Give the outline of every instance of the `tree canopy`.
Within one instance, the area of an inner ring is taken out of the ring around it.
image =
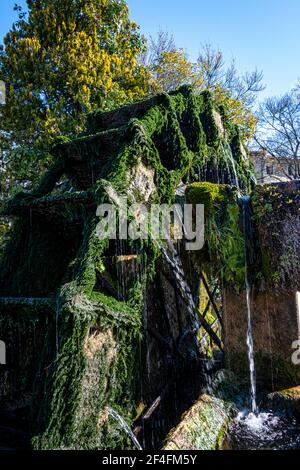
[[[176,46],[173,36],[163,31],[159,32],[157,38],[150,38],[148,45],[135,23],[130,18],[126,0],[27,0],[28,8],[26,13],[18,6],[19,19],[5,37],[0,53],[0,79],[6,83],[6,104],[1,106],[0,148],[3,152],[1,178],[1,193],[8,193],[13,186],[31,187],[51,160],[50,144],[59,136],[78,134],[84,129],[86,114],[98,108],[105,110],[157,93],[170,91],[183,84],[191,84],[198,92],[209,88],[220,103],[228,107],[231,120],[240,127],[242,139],[246,140],[254,135],[256,120],[251,108],[257,94],[262,88],[262,75],[256,71],[240,77],[233,62],[227,69],[221,51],[213,49],[211,45],[204,45],[196,62],[190,61],[186,52]]]
[[[0,57],[0,79],[6,83],[6,105],[1,108],[1,146],[15,149],[9,153],[12,168],[17,167],[21,180],[20,161],[27,161],[26,173],[28,178],[30,162],[34,164],[33,173],[38,173],[36,165],[40,162],[44,164],[46,157],[40,153],[32,155],[32,147],[41,152],[46,152],[50,142],[59,135],[78,133],[82,130],[86,113],[97,108],[108,109],[147,95],[148,72],[146,68],[138,62],[138,57],[145,47],[143,38],[139,32],[136,24],[130,20],[127,6],[124,0],[27,0],[28,13],[24,13],[18,6],[19,19],[5,37]]]
[[[148,48],[148,55],[143,59],[152,75],[151,88],[155,91],[169,91],[183,84],[190,84],[200,91],[206,89],[210,90],[219,102],[227,107],[232,121],[240,127],[242,137],[246,140],[254,136],[257,120],[252,110],[252,106],[255,102],[258,93],[264,89],[262,82],[264,74],[256,70],[239,75],[233,61],[228,68],[225,63],[222,51],[213,48],[211,44],[203,44],[196,62],[190,61],[187,54],[183,49],[177,48],[174,38],[167,32],[160,30],[156,38],[150,37]]]

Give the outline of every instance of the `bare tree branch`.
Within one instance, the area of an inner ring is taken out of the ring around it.
[[[280,164],[284,174],[290,179],[300,179],[300,94],[296,89],[280,97],[276,97],[268,98],[265,102],[261,104],[258,114],[259,120],[258,128],[255,140],[259,147],[277,160]],[[289,172],[285,170],[282,163],[285,158],[289,165]]]
[[[254,103],[258,93],[265,89],[263,82],[263,72],[256,70],[252,72],[247,72],[242,76],[239,75],[236,68],[235,61],[231,62],[230,66],[226,69],[223,54],[220,50],[214,49],[212,45],[208,43],[203,45],[198,57],[197,64],[198,68],[204,79],[204,86],[209,89],[213,88],[217,85],[220,85],[230,93],[233,98],[243,101],[246,106],[251,107]]]
[[[147,52],[140,57],[140,62],[150,67],[155,65],[160,61],[161,56],[164,52],[168,52],[175,51],[177,48],[174,38],[173,34],[170,33],[159,28],[159,30],[156,37],[150,36],[148,41],[148,45]]]

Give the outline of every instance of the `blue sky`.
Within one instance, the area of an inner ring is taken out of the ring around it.
[[[238,69],[242,72],[256,68],[263,70],[267,87],[262,96],[266,96],[283,93],[293,86],[300,77],[300,59],[299,55],[300,43],[300,0],[160,0],[128,0],[132,18],[140,25],[143,33],[154,35],[160,27],[173,33],[178,46],[184,48],[189,54],[191,59],[196,59],[201,43],[209,42],[222,49],[228,62],[235,57]],[[13,10],[13,4],[27,5],[25,0],[0,0],[0,42],[16,16]]]

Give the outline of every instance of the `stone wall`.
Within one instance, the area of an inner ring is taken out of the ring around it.
[[[259,256],[255,258],[250,256],[249,277],[253,287],[251,295],[252,324],[257,377],[259,385],[273,390],[283,387],[291,387],[300,384],[300,366],[292,363],[293,343],[300,339],[300,317],[297,293],[300,289],[299,255],[300,249],[300,182],[292,182],[257,187],[252,196],[252,233],[255,239]],[[246,290],[238,292],[229,287],[224,289],[224,332],[227,367],[244,376],[247,375],[247,348],[246,343],[247,325]]]
[[[295,340],[300,339],[296,296],[294,292],[277,295],[271,292],[260,292],[254,291],[251,298],[252,316],[252,323],[257,381],[259,386],[271,390],[294,386],[300,383],[300,366],[292,364],[292,344]],[[225,290],[224,295],[224,334],[226,367],[233,371],[243,379],[248,380],[249,372],[246,338],[247,334],[247,318],[246,295],[245,290],[238,294],[233,291]]]

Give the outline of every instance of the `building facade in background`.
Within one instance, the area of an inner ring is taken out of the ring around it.
[[[250,158],[254,165],[256,173],[258,184],[267,184],[279,182],[286,182],[291,181],[294,177],[294,162],[291,162],[291,160],[285,157],[280,158],[276,158],[270,155],[265,151],[258,150],[260,151],[250,151]],[[300,167],[300,161],[299,164]]]

